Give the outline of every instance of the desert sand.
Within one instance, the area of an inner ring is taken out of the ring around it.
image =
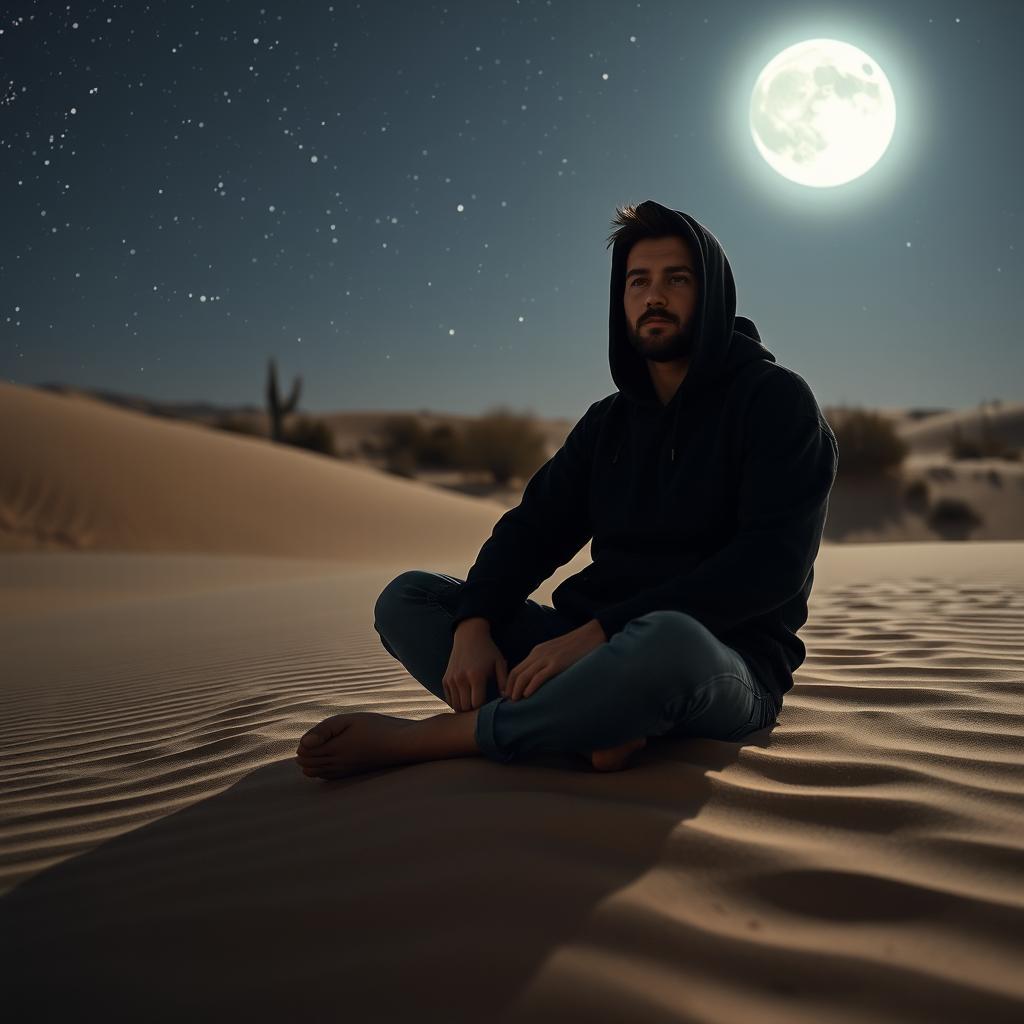
[[[177,1020],[877,1022],[1016,1021],[1024,1017],[1024,742],[1024,542],[1004,541],[822,545],[804,638],[809,651],[775,725],[739,743],[653,738],[623,772],[597,773],[577,755],[549,755],[504,766],[475,756],[390,768],[330,782],[306,779],[291,760],[299,734],[329,714],[362,709],[416,719],[448,711],[384,650],[371,624],[375,597],[403,569],[422,568],[463,577],[502,507],[307,453],[88,402],[0,384],[0,914],[6,1001],[15,1016]],[[586,550],[531,595],[545,603],[561,580],[590,561]]]

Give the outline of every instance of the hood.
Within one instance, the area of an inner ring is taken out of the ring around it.
[[[731,268],[723,248],[713,233],[685,212],[669,209],[649,200],[640,204],[639,209],[653,208],[679,221],[678,234],[687,239],[696,259],[699,297],[694,313],[694,340],[687,374],[668,405],[663,407],[654,389],[645,359],[629,344],[623,301],[628,244],[622,240],[613,245],[610,287],[609,360],[613,381],[626,400],[644,408],[671,410],[672,436],[674,440],[680,411],[722,386],[745,364],[759,360],[775,361],[775,356],[762,345],[757,328],[750,319],[736,315],[736,290]],[[674,461],[675,449],[673,442],[670,458]],[[618,447],[612,461],[618,458]]]

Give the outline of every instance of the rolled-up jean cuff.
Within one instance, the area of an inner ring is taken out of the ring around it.
[[[494,733],[494,716],[499,705],[505,701],[505,697],[501,696],[483,705],[479,708],[475,730],[475,738],[480,751],[487,757],[501,763],[508,763],[514,758],[514,753],[502,751],[497,745]]]

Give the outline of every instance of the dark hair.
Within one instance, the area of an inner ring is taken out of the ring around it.
[[[640,204],[629,204],[616,208],[616,214],[613,224],[617,226],[608,239],[606,249],[622,241],[626,243],[627,253],[638,240],[648,238],[659,238],[673,236],[682,238],[688,245],[692,245],[691,240],[681,231],[678,218],[654,205]]]

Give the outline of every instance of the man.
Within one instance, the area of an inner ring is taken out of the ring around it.
[[[736,292],[729,261],[715,235],[689,215],[650,201],[617,210],[611,269],[609,359],[617,391],[591,405],[559,450],[528,482],[521,503],[500,518],[464,581],[419,569],[403,573],[387,586],[376,602],[374,625],[387,651],[455,711],[416,722],[370,713],[332,715],[301,738],[296,758],[305,775],[331,779],[385,764],[480,754],[504,763],[540,750],[584,753],[598,770],[616,770],[652,736],[701,736],[734,742],[773,723],[806,651],[796,632],[803,626],[838,457],[837,442],[804,378],[777,362],[748,318],[735,316]],[[590,539],[593,563],[555,588],[552,608],[527,599],[540,583],[575,556]]]

